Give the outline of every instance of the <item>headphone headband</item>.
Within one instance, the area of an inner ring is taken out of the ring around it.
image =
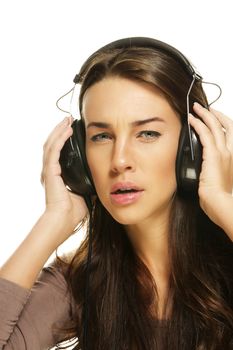
[[[194,68],[188,59],[178,50],[172,46],[166,43],[153,38],[145,37],[129,37],[114,41],[102,47],[93,53],[90,57],[95,56],[98,52],[111,50],[112,49],[125,49],[135,47],[143,47],[155,49],[159,49],[161,51],[166,53],[172,57],[180,63],[184,68],[187,72],[189,74],[197,80],[202,80],[202,76],[196,72]],[[73,80],[74,84],[79,83],[79,75],[77,74]]]

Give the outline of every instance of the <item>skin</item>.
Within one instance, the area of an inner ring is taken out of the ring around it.
[[[168,219],[173,196],[176,189],[175,163],[181,124],[179,117],[158,89],[147,84],[133,81],[128,79],[116,77],[109,77],[91,86],[86,92],[83,102],[83,113],[86,129],[86,149],[87,159],[93,178],[97,193],[102,203],[114,218],[117,221],[124,225],[127,233],[137,253],[147,265],[159,285],[159,289],[164,290],[166,286],[169,268],[169,262],[167,249]],[[125,205],[118,205],[112,202],[110,195],[112,185],[122,181],[132,181],[144,190],[143,194],[136,202]],[[152,121],[139,126],[131,125],[135,121],[147,119],[159,116],[164,121]],[[101,122],[111,124],[106,127],[98,127],[89,123]],[[158,132],[162,135],[158,137],[150,132]],[[144,135],[141,131],[147,131]]]

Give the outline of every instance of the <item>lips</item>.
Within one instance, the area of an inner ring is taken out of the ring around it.
[[[144,191],[144,190],[134,183],[130,182],[119,182],[112,186],[110,196],[112,204],[119,206],[123,206],[132,204],[138,201],[141,196],[143,195]]]
[[[111,194],[118,194],[122,193],[143,191],[143,189],[139,187],[139,186],[134,183],[130,182],[119,182],[115,184],[114,184],[111,189]]]

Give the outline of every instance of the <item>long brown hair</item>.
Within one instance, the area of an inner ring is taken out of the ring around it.
[[[162,349],[183,350],[189,349],[202,350],[233,349],[233,254],[232,243],[222,229],[209,220],[200,207],[198,200],[183,198],[176,192],[170,212],[169,247],[171,265],[168,302],[172,302],[172,310],[169,319],[160,322],[151,311],[151,305],[157,303],[157,291],[156,284],[149,270],[136,254],[126,234],[123,226],[115,221],[97,198],[92,215],[89,219],[91,223],[93,236],[90,274],[88,341],[91,350],[109,350],[134,349],[141,350]],[[113,49],[96,53],[89,58],[82,67],[79,76],[81,87],[79,104],[81,115],[83,96],[89,87],[108,76],[117,76],[148,83],[159,88],[173,108],[179,113],[182,123],[186,121],[186,97],[192,78],[180,63],[165,53],[155,49],[132,47],[128,49]],[[82,316],[84,301],[89,236],[87,235],[72,260],[66,263],[59,259],[57,263],[64,266],[64,271],[72,297],[75,301],[75,308],[72,312],[73,324],[67,325],[63,340],[75,337],[74,349],[83,349],[83,331]],[[196,81],[190,94],[190,111],[193,112],[192,106],[195,100],[208,108],[208,102],[200,81]]]

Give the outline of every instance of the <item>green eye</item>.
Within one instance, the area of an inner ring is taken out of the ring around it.
[[[141,131],[138,135],[140,137],[144,137],[142,138],[150,140],[153,139],[158,138],[158,137],[162,135],[159,132],[151,130],[143,130],[145,131]]]
[[[148,141],[156,139],[161,135],[159,132],[151,130],[144,130],[140,132],[139,132],[137,136],[138,137]],[[104,142],[112,139],[112,137],[110,134],[106,133],[102,133],[94,135],[91,137],[91,141],[96,142]]]
[[[95,135],[91,137],[91,141],[96,142],[102,142],[110,139],[111,137],[109,134],[105,133],[102,133]]]

